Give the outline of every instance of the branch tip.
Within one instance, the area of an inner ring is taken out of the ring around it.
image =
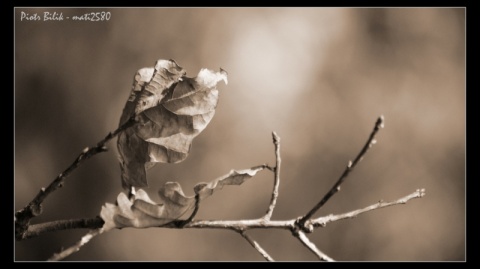
[[[377,119],[376,126],[376,127],[380,128],[384,128],[384,116],[382,115]]]
[[[421,188],[423,189],[417,189],[416,192],[418,193],[418,197],[423,197],[426,195],[426,191],[425,188]]]
[[[280,142],[280,138],[274,130],[272,133],[272,136],[274,144],[278,144]]]

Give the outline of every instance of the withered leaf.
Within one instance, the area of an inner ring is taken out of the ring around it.
[[[264,169],[264,166],[256,166],[258,167],[253,167],[249,169],[237,170],[231,170],[229,174],[220,177],[207,183],[198,183],[194,188],[195,193],[199,195],[200,199],[204,199],[212,195],[214,191],[218,189],[222,189],[224,185],[240,185],[248,179],[256,175],[256,173]]]
[[[108,203],[103,206],[100,215],[104,221],[103,231],[107,231],[116,228],[120,228],[129,227],[138,228],[157,227],[172,221],[180,217],[185,211],[182,212],[174,210],[170,206],[159,203],[158,204],[151,200],[145,190],[139,189],[136,193],[133,201],[129,200],[126,194],[122,192],[117,196],[117,205]]]
[[[131,200],[128,199],[126,194],[122,192],[117,196],[117,205],[108,203],[103,206],[100,215],[105,222],[103,227],[103,231],[107,231],[114,228],[120,228],[129,227],[138,228],[157,227],[166,224],[179,218],[195,206],[195,196],[186,196],[178,182],[167,182],[160,188],[159,193],[160,203],[155,203],[144,190],[139,189]],[[195,193],[199,195],[200,201],[212,195],[215,190],[219,190],[226,185],[239,185],[255,175],[266,167],[259,166],[248,169],[240,170],[233,170],[228,174],[206,183],[199,183],[194,188]]]
[[[120,121],[120,126],[134,116],[137,121],[134,126],[125,130],[119,134],[117,144],[120,159],[122,186],[128,190],[131,186],[142,187],[147,187],[146,170],[158,162],[167,163],[175,163],[183,161],[189,153],[193,139],[206,127],[213,117],[218,103],[219,94],[215,84],[222,80],[228,84],[226,72],[221,69],[217,72],[202,68],[195,78],[185,77],[186,71],[173,60],[158,60],[154,68],[143,68],[137,71],[130,96],[123,111]]]

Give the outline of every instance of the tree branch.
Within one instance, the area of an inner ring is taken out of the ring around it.
[[[15,213],[15,235],[17,240],[23,239],[24,235],[28,228],[31,219],[41,214],[42,212],[42,203],[51,193],[60,188],[63,187],[64,181],[73,171],[85,161],[97,154],[108,150],[105,144],[124,130],[132,126],[136,122],[134,117],[131,118],[113,132],[111,132],[103,139],[96,144],[96,146],[90,148],[86,147],[73,162],[70,166],[57,176],[50,184],[47,188],[42,188],[32,201],[22,209]]]
[[[418,189],[413,193],[392,202],[385,202],[381,201],[375,204],[343,214],[333,215],[312,219],[312,217],[334,194],[340,190],[340,186],[349,174],[361,160],[371,146],[376,143],[375,137],[380,128],[383,128],[384,119],[381,115],[377,120],[375,126],[366,143],[354,160],[350,161],[343,173],[334,185],[320,201],[306,214],[296,219],[280,221],[272,221],[271,219],[279,194],[281,157],[280,156],[280,137],[273,131],[272,136],[275,148],[276,164],[274,168],[264,164],[260,167],[270,169],[274,174],[274,185],[268,209],[263,218],[248,220],[225,221],[219,220],[205,220],[193,221],[199,208],[200,197],[198,192],[195,197],[195,207],[190,217],[185,220],[176,220],[158,227],[163,228],[189,228],[228,229],[238,232],[248,242],[268,261],[274,261],[272,257],[254,240],[245,233],[250,229],[283,229],[290,230],[297,239],[321,260],[326,261],[335,261],[316,247],[314,243],[309,240],[305,233],[312,233],[315,228],[322,227],[331,222],[354,217],[373,210],[399,204],[404,204],[414,198],[422,198],[425,194],[425,189]],[[101,152],[108,151],[104,144],[135,123],[136,118],[132,117],[112,133],[110,133],[94,147],[84,149],[74,162],[47,187],[42,189],[32,201],[24,208],[15,214],[16,239],[20,240],[34,237],[46,232],[80,228],[88,228],[92,229],[76,243],[70,247],[52,256],[49,260],[60,260],[76,252],[93,238],[103,232],[104,219],[98,217],[91,219],[62,220],[32,225],[28,224],[32,218],[41,214],[42,210],[42,203],[50,193],[63,186],[65,178],[84,161]]]
[[[273,220],[267,221],[263,218],[258,219],[244,220],[195,220],[181,227],[179,227],[174,223],[178,221],[175,221],[160,227],[169,228],[184,228],[207,229],[228,229],[237,231],[238,230],[261,229],[279,229],[292,230],[295,226],[296,219],[288,220]],[[404,204],[410,200],[416,198],[422,198],[425,194],[425,189],[420,189],[408,195],[391,202],[380,202],[366,207],[362,209],[352,211],[344,214],[332,215],[311,220],[311,224],[316,227],[324,227],[327,223],[348,218],[352,218],[364,213],[377,209],[400,204]]]
[[[46,232],[58,231],[62,230],[79,229],[85,228],[92,229],[101,228],[104,223],[103,219],[97,216],[97,217],[90,219],[61,220],[43,223],[39,224],[29,225],[28,229],[24,233],[23,239],[27,239],[38,236]]]
[[[366,143],[357,156],[353,162],[349,161],[348,165],[340,177],[337,181],[329,191],[308,213],[298,220],[298,225],[300,229],[306,232],[312,232],[309,228],[305,226],[306,222],[337,192],[340,190],[340,186],[345,180],[349,173],[353,170],[357,163],[361,161],[368,150],[370,148],[376,143],[375,137],[377,133],[380,129],[384,127],[384,119],[383,115],[378,118],[376,122],[373,130],[369,138]]]
[[[94,237],[100,234],[102,229],[96,229],[90,231],[85,235],[76,243],[68,248],[59,252],[59,253],[54,254],[51,258],[48,259],[48,261],[58,261],[62,260],[72,254],[79,251],[82,246],[86,244]]]
[[[303,232],[297,229],[297,219],[285,220],[281,220],[273,221],[260,218],[249,220],[195,220],[184,224],[185,220],[177,220],[161,226],[158,228],[193,229],[226,229],[235,231],[241,233],[247,241],[255,247],[250,241],[256,242],[248,239],[242,234],[250,229],[279,229],[290,230],[293,234],[298,233],[298,238],[304,245],[308,243],[307,247],[318,256],[325,260],[332,259],[314,247],[307,237],[308,242],[302,237]],[[410,194],[391,202],[379,202],[364,208],[337,215],[331,215],[311,220],[309,224],[314,228],[323,227],[328,223],[344,219],[356,217],[361,214],[378,209],[395,205],[404,204],[410,200],[416,198],[422,198],[425,194],[425,189],[419,189]],[[60,260],[77,251],[79,247],[87,243],[91,238],[87,237],[88,241],[82,241],[88,234],[84,238],[68,249],[54,255],[51,259],[56,260]],[[92,225],[84,228],[91,228],[98,224],[94,220]],[[74,229],[71,227],[67,227],[67,225],[63,225],[64,229]],[[100,234],[95,230],[93,236]],[[264,256],[260,250],[255,248]],[[54,231],[53,228],[47,231]],[[78,229],[83,227],[74,227]]]
[[[272,195],[269,207],[267,212],[265,216],[264,217],[265,220],[270,220],[273,213],[274,208],[275,208],[279,193],[280,177],[280,167],[281,163],[280,150],[280,137],[274,132],[272,132],[273,141],[275,148],[276,164],[273,170],[274,172],[274,185],[272,193]]]
[[[334,261],[334,260],[319,250],[314,243],[310,241],[306,235],[301,231],[296,232],[298,233],[294,233],[294,236],[300,240],[302,244],[306,247],[317,256],[320,260],[324,261],[328,261],[330,262]]]
[[[268,261],[275,261],[258,243],[247,235],[245,231],[241,230],[236,231],[241,234],[243,238],[245,238],[260,254]]]

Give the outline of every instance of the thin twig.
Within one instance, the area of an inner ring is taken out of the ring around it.
[[[176,225],[177,225],[178,228],[182,228],[188,223],[192,222],[197,213],[199,209],[200,199],[200,197],[197,193],[195,196],[195,202],[194,209],[191,215],[185,220],[177,220],[172,222]]]
[[[65,178],[66,178],[79,166],[88,159],[97,154],[108,150],[105,144],[124,130],[132,126],[135,122],[135,117],[132,117],[113,132],[110,133],[93,147],[88,147],[84,149],[68,168],[58,175],[50,184],[47,188],[42,188],[32,201],[22,209],[16,212],[15,217],[15,231],[17,240],[21,240],[25,232],[28,228],[30,220],[42,213],[42,202],[53,192],[63,186]]]
[[[237,231],[242,235],[242,237],[246,239],[267,261],[275,261],[257,242],[247,235],[245,231],[241,230]]]
[[[85,235],[76,243],[68,248],[63,250],[61,252],[54,254],[50,259],[49,257],[48,261],[58,261],[62,260],[72,254],[79,251],[82,246],[86,244],[94,237],[100,234],[102,229],[94,229],[96,230],[91,230]]]
[[[311,222],[314,227],[325,227],[328,223],[333,222],[339,220],[347,219],[356,217],[360,214],[370,211],[396,205],[402,204],[406,204],[410,200],[416,198],[422,198],[426,194],[424,189],[417,189],[415,192],[391,202],[387,202],[379,201],[378,203],[368,206],[364,208],[341,214],[336,215],[332,215],[317,218],[312,220]]]
[[[376,122],[373,130],[369,138],[366,143],[357,156],[353,162],[349,161],[348,165],[340,177],[337,181],[329,191],[306,215],[299,219],[298,223],[299,229],[305,230],[305,223],[337,192],[340,190],[340,186],[344,181],[349,174],[354,168],[357,164],[359,162],[363,159],[363,157],[371,146],[376,143],[375,137],[377,133],[380,129],[384,127],[384,119],[383,115],[378,118]]]
[[[280,167],[281,163],[280,150],[280,137],[274,132],[272,132],[273,142],[275,147],[276,163],[274,170],[274,185],[272,193],[272,195],[269,207],[267,212],[265,216],[264,217],[265,220],[270,220],[273,213],[274,208],[275,208],[279,193],[280,177]]]
[[[195,196],[195,202],[194,209],[192,213],[186,221],[187,223],[192,221],[196,215],[199,209],[200,200],[200,196],[201,195],[197,194]]]
[[[27,230],[24,234],[23,239],[27,239],[38,236],[46,232],[58,231],[62,230],[79,229],[85,228],[92,229],[101,228],[105,222],[99,217],[95,217],[97,218],[86,219],[61,220],[43,223],[30,225]]]
[[[327,255],[325,254],[317,248],[315,244],[309,240],[307,236],[302,231],[299,231],[293,235],[300,240],[305,247],[306,247],[313,253],[321,260],[324,261],[328,261],[330,262],[335,261]]]

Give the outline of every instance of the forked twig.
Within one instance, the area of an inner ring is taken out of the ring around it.
[[[349,174],[354,168],[363,158],[363,157],[371,146],[376,143],[375,137],[377,133],[380,129],[384,127],[384,119],[383,115],[378,118],[376,122],[373,130],[369,138],[366,143],[357,156],[353,162],[349,161],[348,165],[340,177],[337,181],[329,191],[308,213],[298,220],[298,224],[299,228],[307,232],[310,232],[308,228],[305,227],[305,223],[336,193],[340,190],[340,185],[344,182],[346,178]]]
[[[245,220],[195,220],[185,225],[183,228],[208,229],[225,229],[236,230],[241,229],[245,230],[254,229],[281,229],[290,230],[295,227],[295,219],[287,220],[274,220],[266,221],[262,218],[257,219]],[[361,209],[338,215],[331,215],[311,220],[312,225],[316,227],[325,226],[327,223],[356,216],[377,209],[379,209],[395,205],[404,204],[412,199],[421,198],[425,195],[425,189],[420,189],[410,194],[391,202],[383,202],[374,204]],[[173,224],[169,225],[161,226],[167,228],[178,228]]]

